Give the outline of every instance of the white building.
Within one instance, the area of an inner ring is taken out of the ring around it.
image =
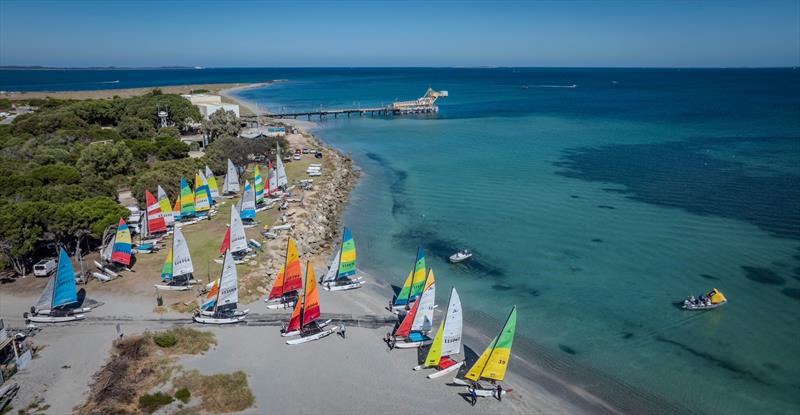
[[[240,115],[239,105],[222,102],[222,97],[218,95],[202,94],[187,94],[181,96],[188,100],[194,105],[197,106],[204,118],[207,119],[215,112],[221,110],[234,112],[238,119]]]

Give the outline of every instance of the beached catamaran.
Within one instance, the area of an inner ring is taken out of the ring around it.
[[[256,205],[263,204],[264,200],[264,181],[259,168],[258,164],[256,164],[254,170],[254,179],[255,195]]]
[[[162,211],[162,205],[150,191],[146,190],[145,192],[146,196],[146,214],[147,232],[142,232],[145,237],[166,233],[167,227],[165,216]],[[167,206],[169,206],[169,202],[167,200]]]
[[[420,370],[426,368],[437,368],[436,372],[428,375],[427,378],[431,379],[440,377],[459,369],[465,363],[453,359],[453,357],[461,352],[461,340],[463,328],[463,319],[460,298],[454,286],[451,291],[448,307],[445,317],[441,323],[436,334],[423,364],[413,368],[413,370]]]
[[[433,317],[433,313],[435,306],[435,277],[432,269],[431,269],[425,282],[423,294],[416,300],[394,333],[395,347],[400,348],[415,348],[431,344],[432,340],[428,335],[432,329]]]
[[[238,210],[235,206],[231,206],[231,215],[230,224],[227,230],[220,249],[220,253],[224,255],[226,251],[230,251],[236,263],[239,264],[243,262],[243,258],[250,250],[247,244],[247,240],[245,230]],[[222,263],[222,259],[215,259],[214,261],[218,263]]]
[[[220,192],[214,174],[207,164],[205,167],[205,177],[209,187],[210,193],[212,200],[220,197]]]
[[[341,245],[333,259],[327,273],[326,273],[321,282],[324,289],[330,291],[348,290],[358,288],[365,284],[361,277],[355,278],[356,272],[356,249],[354,240],[349,229],[345,227],[343,233]]]
[[[171,203],[165,190],[158,184],[157,189],[158,202],[167,228],[173,226],[174,220]]]
[[[320,339],[329,335],[338,330],[338,326],[323,330],[332,320],[328,320],[320,323],[318,320],[321,314],[317,284],[312,264],[308,261],[306,269],[306,277],[304,294],[298,300],[295,306],[288,326],[282,328],[282,336],[286,337],[300,335],[299,339],[288,340],[286,343],[290,345],[300,344]]]
[[[255,194],[254,190],[248,181],[246,180],[243,193],[239,203],[239,209],[241,218],[248,226],[255,226],[256,212]]]
[[[207,324],[229,324],[243,321],[249,310],[238,312],[236,309],[238,301],[238,276],[234,260],[230,251],[226,251],[224,260],[215,297],[212,304],[206,303],[206,308],[195,314],[193,318],[195,322]]]
[[[477,396],[484,397],[492,397],[499,398],[506,393],[511,391],[511,389],[502,389],[483,385],[479,382],[483,379],[498,382],[504,379],[509,361],[513,342],[515,334],[516,320],[517,315],[515,306],[514,305],[500,333],[493,340],[465,375],[466,379],[454,378],[453,382],[460,385],[465,385],[472,389],[474,386]]]
[[[227,172],[223,180],[222,196],[226,198],[230,198],[240,191],[239,177],[237,169],[233,163],[229,158],[227,161]]]
[[[209,187],[201,171],[198,170],[195,177],[195,211],[198,216],[204,216],[209,214],[212,203]]]
[[[69,308],[78,302],[77,288],[74,269],[69,257],[64,249],[60,248],[56,274],[51,276],[36,305],[31,308],[32,314],[25,313],[24,317],[32,322],[41,323],[52,323],[73,321],[83,319],[85,315],[77,313],[89,311],[91,308]]]
[[[180,208],[180,220],[185,224],[196,223],[191,219],[194,219],[196,215],[195,200],[195,195],[188,183],[182,176],[181,178],[181,192],[179,201],[180,203],[179,210]]]
[[[269,309],[284,309],[294,306],[298,298],[299,292],[302,288],[302,275],[300,257],[295,242],[290,236],[287,242],[287,247],[285,264],[281,268],[267,299],[265,301]]]
[[[426,266],[424,250],[422,247],[419,247],[414,265],[403,286],[388,309],[396,313],[408,310],[411,305],[423,292],[425,286],[426,276]]]
[[[112,250],[111,257],[112,262],[126,268],[130,265],[131,261],[132,243],[131,233],[127,224],[121,217],[117,227]]]
[[[161,277],[163,283],[154,285],[157,289],[176,291],[188,291],[195,282],[192,275],[194,271],[191,257],[187,243],[180,229],[176,228],[173,237],[172,246],[167,255],[162,271]]]

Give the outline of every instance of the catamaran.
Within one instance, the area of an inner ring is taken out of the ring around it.
[[[268,297],[265,301],[269,309],[284,309],[294,306],[297,302],[299,291],[302,287],[302,275],[300,257],[295,242],[290,236],[287,242],[287,247],[285,264],[281,267],[272,289]]]
[[[196,217],[197,215],[195,195],[188,183],[182,176],[181,178],[181,190],[179,202],[175,202],[180,204],[179,208],[180,213],[179,217],[181,222],[175,226],[184,226],[198,222],[202,219]]]
[[[111,253],[111,262],[125,268],[129,266],[131,262],[132,242],[131,234],[128,226],[124,219],[120,218],[116,231]]]
[[[302,336],[298,339],[288,340],[286,343],[290,345],[300,344],[320,339],[325,337],[337,331],[339,327],[334,327],[323,330],[331,321],[330,319],[321,323],[317,321],[321,314],[316,280],[312,264],[307,261],[305,288],[304,294],[296,303],[288,326],[282,328],[281,335],[285,337],[298,335]]]
[[[89,311],[90,308],[72,309],[68,307],[78,302],[75,274],[71,261],[65,250],[60,248],[56,274],[51,276],[36,305],[31,308],[31,313],[25,313],[24,317],[32,322],[41,323],[52,323],[73,321],[85,318],[83,314],[76,313]]]
[[[216,292],[216,296],[211,304],[207,303],[204,306],[204,311],[199,312],[194,315],[193,321],[206,324],[227,324],[236,323],[244,320],[248,310],[245,310],[237,314],[238,292],[238,279],[236,267],[230,251],[226,251],[224,260]]]
[[[394,333],[395,342],[394,346],[398,348],[416,348],[422,346],[430,345],[433,341],[428,335],[432,329],[433,315],[435,304],[435,277],[431,268],[426,280],[423,293],[415,302]]]
[[[279,144],[276,141],[276,184],[278,188],[285,188],[288,184],[288,179],[283,162],[281,157],[280,148]]]
[[[212,200],[220,197],[220,192],[214,174],[207,164],[205,167],[205,177],[209,187],[210,193]]]
[[[142,219],[140,226],[139,241],[136,246],[136,253],[151,253],[156,250],[156,245],[163,237],[167,232],[166,222],[161,212],[161,208],[159,203],[153,194],[146,190],[146,213]]]
[[[395,313],[399,313],[403,311],[407,311],[413,303],[423,292],[425,286],[426,276],[426,266],[424,250],[422,247],[419,247],[414,265],[407,278],[403,286],[388,309]]]
[[[343,233],[341,245],[333,259],[328,271],[323,278],[321,282],[324,289],[330,291],[348,290],[358,288],[365,284],[361,277],[353,278],[356,273],[356,249],[354,241],[349,228],[345,227]]]
[[[503,389],[498,387],[484,386],[479,382],[484,378],[498,383],[504,379],[510,357],[515,331],[517,313],[514,305],[500,333],[493,340],[465,375],[467,380],[453,378],[454,383],[467,386],[472,390],[473,387],[478,397],[494,397],[498,399],[503,395],[511,391],[511,389]]]
[[[256,206],[263,204],[264,200],[264,190],[265,184],[258,165],[257,163],[254,168],[254,180],[255,194]]]
[[[239,208],[241,219],[247,223],[250,227],[255,226],[256,212],[255,193],[249,181],[245,181],[244,190],[239,204]]]
[[[202,172],[198,170],[195,177],[195,191],[194,195],[195,199],[195,208],[197,216],[203,216],[210,215],[210,211],[212,203],[209,187]]]
[[[231,206],[231,214],[230,225],[227,230],[220,249],[220,253],[224,255],[226,251],[230,251],[233,256],[236,263],[239,264],[244,262],[244,257],[250,250],[247,243],[247,239],[244,227],[238,210],[235,206]],[[219,259],[213,260],[218,263],[222,263],[223,261]]]
[[[193,278],[192,274],[194,270],[191,257],[187,243],[180,229],[176,228],[173,237],[172,246],[167,255],[162,271],[161,277],[163,283],[153,285],[158,289],[174,291],[185,291],[190,289],[192,285],[196,282]]]
[[[223,186],[222,193],[223,197],[230,198],[234,195],[240,191],[239,176],[238,171],[236,167],[229,158],[227,161],[227,172],[224,178],[223,182]]]
[[[426,377],[432,379],[440,377],[459,369],[465,363],[453,359],[453,357],[461,352],[461,340],[463,327],[461,302],[458,294],[454,286],[451,291],[447,312],[445,317],[441,323],[436,334],[423,364],[413,368],[413,370],[420,370],[426,368],[435,368],[438,370]]]
[[[163,218],[167,227],[171,227],[174,223],[174,219],[172,210],[172,206],[170,202],[167,194],[163,188],[158,184],[157,191],[158,201]]]

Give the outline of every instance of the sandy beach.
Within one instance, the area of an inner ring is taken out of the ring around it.
[[[257,292],[249,292],[250,304],[240,304],[239,309],[251,309],[246,323],[231,327],[198,327],[216,333],[218,345],[204,355],[184,357],[180,362],[186,369],[198,369],[203,375],[244,370],[255,398],[255,406],[241,413],[428,413],[592,413],[615,412],[600,400],[517,358],[511,361],[511,371],[504,384],[514,390],[502,402],[483,398],[472,408],[464,397],[465,388],[449,385],[450,378],[430,380],[423,373],[411,371],[420,358],[416,349],[390,351],[382,339],[391,328],[394,316],[384,309],[393,292],[389,285],[366,275],[367,284],[360,290],[319,293],[323,319],[334,318],[347,325],[346,338],[331,336],[320,341],[289,347],[279,333],[279,323],[289,320],[290,310],[268,311],[262,299],[282,261],[287,236],[284,232],[279,238],[265,242],[264,253],[257,258],[258,265],[239,272],[240,288],[258,286]],[[192,324],[190,314],[162,308],[156,312],[152,284],[158,279],[153,265],[160,262],[149,258],[122,279],[103,284],[93,281],[86,286],[87,298],[101,302],[101,306],[87,314],[87,320],[59,325],[39,325],[44,329],[33,338],[34,343],[43,348],[30,367],[12,378],[23,387],[14,403],[14,408],[22,408],[41,398],[48,407],[47,413],[70,413],[87,399],[92,376],[107,360],[112,342],[117,336],[117,326],[126,335]],[[301,129],[309,125],[299,122],[291,124],[302,130],[287,137],[293,148],[309,147],[325,149],[325,175],[315,181],[315,190],[302,194],[302,204],[292,204],[289,211],[294,228],[291,234],[297,240],[302,260],[311,260],[318,276],[323,275],[340,229],[339,214],[357,177],[351,160]],[[0,287],[0,315],[10,327],[24,327],[22,315],[36,301],[46,280],[29,277]],[[464,335],[464,347],[479,354],[491,339],[471,329],[467,320]],[[205,227],[220,226],[215,220],[187,227],[189,245],[206,242],[192,240],[192,231],[201,236]],[[194,292],[163,294],[168,303],[194,300]],[[224,88],[219,92],[234,100],[234,88],[264,86],[260,84]],[[289,168],[291,163],[287,166],[291,182],[299,180],[301,170]],[[248,236],[258,235],[256,230],[248,230]],[[441,318],[441,306],[434,317]],[[227,218],[227,208],[220,211]],[[216,246],[218,239],[207,243]]]

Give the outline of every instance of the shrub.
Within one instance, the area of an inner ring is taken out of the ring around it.
[[[184,387],[185,388],[181,388],[174,394],[175,398],[179,400],[185,404],[189,402],[191,395],[190,391],[188,389]]]
[[[163,334],[157,334],[153,336],[154,342],[160,347],[165,348],[169,348],[174,346],[177,344],[178,340],[176,336],[168,333]]]
[[[158,409],[163,406],[168,405],[174,401],[174,398],[166,394],[159,392],[152,394],[147,394],[139,397],[139,408],[143,411],[147,413],[153,413]]]

